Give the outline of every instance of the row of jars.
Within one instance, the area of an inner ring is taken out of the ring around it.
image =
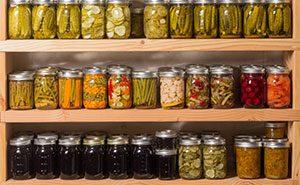
[[[163,109],[177,109],[187,107],[193,109],[205,109],[210,107],[225,109],[233,108],[237,106],[237,84],[234,74],[234,67],[221,65],[209,68],[204,66],[192,64],[186,67],[186,70],[176,67],[160,67],[158,72],[144,71],[132,71],[130,67],[122,65],[115,65],[109,66],[107,71],[105,67],[91,67],[84,69],[84,72],[77,70],[63,70],[59,71],[55,68],[48,67],[39,69],[35,73],[28,71],[17,72],[9,75],[9,105],[11,109],[20,110],[31,109],[35,107],[38,109],[55,109],[59,107],[63,109],[79,109],[83,106],[88,109],[102,109],[108,107],[115,109],[127,109],[132,107],[139,108],[158,108],[158,97],[160,97],[160,103]],[[262,108],[266,106],[273,108],[288,108],[291,104],[291,86],[290,71],[286,68],[282,66],[271,66],[267,67],[267,73],[265,68],[261,66],[251,65],[241,67],[241,100],[244,107],[249,108]]]
[[[82,0],[81,5],[79,0],[59,0],[57,8],[53,0],[33,0],[33,8],[31,9],[30,0],[10,0],[10,5],[8,19],[9,24],[8,28],[9,38],[14,39],[29,39],[32,37],[36,39],[52,39],[57,37],[60,39],[77,39],[81,36],[85,39],[102,39],[106,37],[112,39],[125,39],[129,38],[132,32],[133,37],[143,37],[143,31],[147,39],[156,39],[177,38],[211,38],[239,38],[243,36],[247,38],[287,38],[292,36],[292,9],[290,0],[196,0],[193,3],[188,0],[171,0],[169,4],[162,0],[146,0],[146,4],[145,9],[130,10],[130,3],[125,0],[109,0],[106,7],[104,0]]]

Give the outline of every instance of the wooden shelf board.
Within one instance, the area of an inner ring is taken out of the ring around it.
[[[155,40],[143,39],[111,40],[106,39],[100,40],[35,40],[12,40],[0,41],[0,51],[7,52],[70,52],[93,51],[292,51],[300,47],[300,42],[298,42],[293,39],[202,39],[159,39]]]

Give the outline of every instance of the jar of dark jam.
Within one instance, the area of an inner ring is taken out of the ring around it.
[[[60,178],[63,179],[71,179],[69,180],[77,179],[81,178],[83,176],[82,169],[82,163],[81,165],[82,159],[82,154],[80,146],[81,140],[77,138],[69,138],[65,137],[67,138],[62,138],[59,140],[60,152],[59,150],[60,166]]]
[[[36,174],[36,178],[39,179],[53,179],[57,177],[58,177],[58,165],[57,159],[58,161],[58,153],[56,145],[56,140],[38,138],[34,140],[35,149],[34,156],[35,157],[34,162],[34,166]]]
[[[171,130],[165,130],[161,131],[156,131],[156,135],[155,133],[156,139],[156,149],[159,150],[172,150],[177,148],[177,133],[175,131]]]
[[[155,168],[154,152],[151,143],[151,136],[147,135],[137,135],[132,139],[133,153],[132,159],[133,177],[136,179],[149,179],[154,178]]]
[[[95,180],[99,179],[103,179],[107,176],[106,173],[105,162],[106,162],[105,141],[105,139],[89,138],[85,138],[83,141],[84,148],[83,153],[83,169],[85,174],[85,178],[88,179]]]
[[[107,163],[109,178],[112,179],[126,179],[130,177],[131,175],[130,156],[131,150],[130,152],[129,140],[127,136],[121,135],[114,135],[109,137],[107,143],[108,147],[107,156]]]
[[[161,180],[172,180],[178,178],[178,160],[177,149],[172,149],[174,150],[156,150],[157,168],[158,178]]]
[[[9,161],[10,163],[9,168],[13,179],[18,180],[22,180],[29,179],[34,177],[34,174],[32,150],[31,140],[29,139],[23,138],[15,138],[11,140],[10,141],[10,147],[9,151],[10,153],[10,157]]]

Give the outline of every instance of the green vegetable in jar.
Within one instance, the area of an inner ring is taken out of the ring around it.
[[[191,5],[189,4],[172,4],[170,10],[170,33],[172,38],[178,38],[176,39],[185,38],[191,38],[193,35],[193,10]]]
[[[214,75],[211,79],[211,103],[214,108],[233,108],[235,103],[234,87],[235,87],[234,81],[233,77],[229,76],[215,77]]]
[[[143,38],[144,36],[143,24],[144,16],[143,14],[144,10],[143,8],[136,8],[132,10],[131,15],[131,37],[134,38]]]
[[[234,4],[232,3],[227,4],[223,3],[221,3],[219,9],[219,29],[220,37],[223,38],[240,38],[242,35],[242,9],[239,3]]]

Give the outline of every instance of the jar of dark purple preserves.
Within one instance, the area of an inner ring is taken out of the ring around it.
[[[156,131],[156,135],[155,133],[156,139],[156,148],[157,150],[161,150],[165,149],[168,150],[172,150],[177,148],[177,132],[176,132],[172,130],[163,130],[161,131]]]
[[[177,149],[172,149],[174,150],[156,150],[157,168],[158,178],[161,180],[172,180],[178,178],[178,160]]]

